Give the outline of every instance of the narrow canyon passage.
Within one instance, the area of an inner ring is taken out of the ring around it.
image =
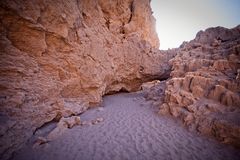
[[[102,109],[96,108],[89,110],[81,115],[81,121],[88,121],[100,117],[104,119],[103,121],[95,125],[90,125],[76,126],[71,129],[67,130],[64,134],[53,141],[33,148],[31,142],[25,147],[14,155],[12,159],[17,160],[33,159],[50,160],[54,159],[59,160],[71,159],[86,160],[158,160],[199,159],[212,159],[216,160],[220,159],[229,160],[239,159],[240,155],[240,151],[210,139],[189,132],[177,122],[166,117],[162,117],[156,114],[157,108],[152,107],[150,103],[145,100],[142,93],[122,93],[104,97],[103,107]]]

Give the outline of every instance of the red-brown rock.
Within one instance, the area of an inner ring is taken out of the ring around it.
[[[166,72],[162,69],[165,65],[163,62],[163,67],[159,67],[164,58],[157,50],[159,46],[159,41],[155,29],[155,20],[152,14],[149,0],[118,0],[114,1],[98,0],[87,0],[67,1],[63,0],[51,1],[36,0],[30,1],[18,0],[20,1],[5,0],[7,1],[0,1],[0,100],[1,106],[0,111],[3,118],[3,125],[1,125],[1,132],[0,151],[1,159],[5,159],[15,150],[20,148],[27,140],[37,128],[50,121],[71,115],[76,115],[86,110],[89,105],[101,102],[101,97],[105,94],[118,91],[122,89],[129,91],[134,91],[138,89],[141,83],[161,76]]]

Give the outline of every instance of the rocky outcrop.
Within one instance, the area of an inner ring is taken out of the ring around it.
[[[46,123],[52,121],[59,121],[58,126],[52,134],[53,140],[55,135],[59,135],[73,124],[79,124],[78,118],[70,122],[71,117],[78,115],[86,110],[90,106],[101,102],[103,95],[120,91],[135,91],[141,88],[141,83],[156,79],[163,80],[172,77],[166,83],[157,81],[143,85],[148,93],[145,97],[152,100],[162,102],[154,104],[161,105],[160,114],[171,114],[182,119],[186,125],[205,134],[212,135],[225,142],[239,145],[239,91],[239,73],[240,31],[239,27],[229,30],[222,28],[209,29],[205,32],[199,32],[195,40],[184,44],[178,49],[163,51],[158,51],[159,42],[155,29],[155,19],[153,18],[149,0],[78,0],[74,1],[58,0],[51,1],[39,0],[23,1],[6,0],[0,2],[0,127],[0,159],[6,159],[10,157],[11,153],[20,148],[32,135],[35,131]],[[37,144],[42,144],[49,140],[40,137]],[[90,122],[96,125],[104,120],[100,118]],[[165,89],[165,98],[158,98],[164,96]]]
[[[232,144],[239,147],[240,145],[240,82],[238,78],[238,70],[240,67],[240,26],[232,29],[228,29],[220,27],[207,29],[206,31],[198,33],[195,39],[187,43],[183,43],[181,47],[177,50],[177,55],[169,61],[172,66],[171,78],[167,81],[166,86],[164,102],[160,107],[159,114],[169,114],[180,119],[192,130],[196,130],[206,135],[210,135],[225,143]]]
[[[47,1],[43,0],[19,1],[8,0],[0,2],[0,114],[1,124],[0,129],[0,151],[1,159],[5,159],[15,150],[19,148],[32,134],[36,129],[45,123],[54,120],[58,120],[62,117],[66,117],[79,114],[87,109],[89,105],[101,102],[102,95],[120,90],[133,91],[139,89],[141,83],[152,79],[161,78],[169,68],[166,64],[167,59],[157,51],[159,44],[158,38],[155,29],[155,20],[152,15],[149,0],[118,0],[114,1],[98,0],[85,0],[67,1],[63,0]]]
[[[64,118],[64,117],[60,119],[60,120],[57,125],[56,128],[55,128],[48,134],[46,139],[47,141],[51,141],[62,135],[67,129],[70,129],[76,125],[80,125],[81,124],[80,117],[78,116],[71,116],[73,117]]]

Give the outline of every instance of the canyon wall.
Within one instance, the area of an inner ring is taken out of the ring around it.
[[[159,41],[155,29],[155,20],[152,14],[149,0],[119,0],[113,1],[107,0],[53,0],[49,1],[45,0],[18,1],[10,0],[0,1],[0,117],[1,121],[0,130],[0,151],[1,159],[6,159],[15,150],[20,148],[34,132],[39,127],[52,120],[58,120],[62,117],[67,117],[71,115],[77,115],[84,111],[90,106],[100,102],[104,94],[115,92],[122,90],[127,91],[133,91],[138,90],[141,83],[153,79],[164,78],[169,67],[165,65],[167,61],[166,57],[159,53],[158,49],[159,45]]]
[[[23,1],[6,0],[0,2],[0,125],[0,159],[8,159],[14,151],[20,148],[34,133],[36,129],[49,122],[54,120],[58,121],[62,118],[80,114],[92,106],[101,102],[103,95],[123,91],[139,91],[141,83],[157,79],[161,80],[169,78],[166,84],[155,80],[153,87],[145,94],[160,107],[159,114],[169,114],[179,118],[192,130],[196,130],[204,134],[213,136],[222,141],[239,146],[240,136],[240,108],[240,81],[240,26],[230,30],[221,27],[208,29],[204,32],[199,32],[194,40],[184,43],[180,48],[166,51],[159,51],[159,41],[155,29],[155,20],[152,14],[149,0],[117,0],[113,1],[107,0],[39,0]]]
[[[165,84],[166,90],[161,83],[153,88],[148,92],[146,97],[159,106],[159,113],[163,115],[171,115],[181,120],[190,130],[198,132],[202,134],[214,137],[221,142],[240,147],[240,25],[232,29],[227,29],[222,27],[210,28],[205,31],[200,31],[197,35],[195,39],[189,42],[184,42],[179,48],[167,51],[170,52],[175,52],[176,56],[168,62],[172,65],[172,69],[169,80]],[[165,89],[164,94],[157,94],[164,89]]]

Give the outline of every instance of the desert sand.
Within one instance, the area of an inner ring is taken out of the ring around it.
[[[189,131],[178,121],[165,116],[160,116],[157,114],[158,108],[153,106],[150,102],[145,100],[142,93],[123,93],[105,96],[102,105],[89,110],[80,115],[82,124],[99,118],[104,120],[94,125],[92,124],[79,125],[67,130],[63,134],[52,141],[38,146],[33,146],[37,136],[45,136],[57,125],[53,123],[39,129],[23,149],[14,154],[12,160],[24,160],[28,159],[41,160],[64,160],[68,159],[75,160],[137,160],[178,160],[182,159],[203,160],[211,159],[218,160],[230,160],[239,159],[240,155],[239,150],[235,149],[230,146],[222,144],[214,139],[210,139]]]

